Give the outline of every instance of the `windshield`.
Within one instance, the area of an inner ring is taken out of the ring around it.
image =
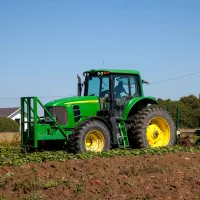
[[[107,94],[109,95],[109,76],[105,76],[99,77],[95,76],[93,77],[89,77],[88,80],[88,89],[86,93],[89,96],[93,96],[104,97],[106,93]]]

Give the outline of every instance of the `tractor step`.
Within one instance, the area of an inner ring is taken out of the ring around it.
[[[118,133],[117,139],[119,148],[127,148],[129,145],[127,133],[126,126],[124,122],[124,121],[119,122],[121,123],[117,123],[117,127]]]
[[[118,147],[120,148],[124,148],[128,147],[125,143],[124,137],[120,136],[117,137],[118,143]]]

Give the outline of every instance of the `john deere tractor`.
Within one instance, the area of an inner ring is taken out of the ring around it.
[[[52,146],[55,142],[64,143],[68,152],[77,153],[82,153],[87,151],[100,152],[108,150],[112,148],[150,148],[166,146],[171,146],[176,144],[176,127],[172,118],[168,112],[157,105],[157,101],[152,96],[144,96],[143,88],[143,84],[148,82],[142,80],[140,73],[135,70],[116,70],[104,69],[100,70],[90,70],[83,72],[84,79],[83,83],[78,75],[78,94],[74,97],[63,98],[52,101],[44,105],[37,97],[21,97],[21,113],[22,117],[21,124],[22,148],[30,147],[38,150],[43,143],[50,141]],[[39,116],[38,111],[38,107],[42,107],[45,115]]]

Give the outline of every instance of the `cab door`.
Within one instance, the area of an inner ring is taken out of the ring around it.
[[[124,109],[129,101],[133,98],[140,96],[139,84],[139,80],[138,76],[134,75],[114,75],[113,78],[113,91],[114,107],[116,116],[121,117],[123,113]]]

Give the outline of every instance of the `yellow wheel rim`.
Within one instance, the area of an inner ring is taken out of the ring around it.
[[[146,133],[148,144],[149,142],[150,147],[154,147],[167,146],[170,140],[170,129],[169,125],[165,119],[161,117],[154,117],[149,123],[147,127]]]
[[[103,150],[105,142],[103,134],[99,131],[97,130],[93,130],[91,131],[86,135],[85,142],[86,149],[87,151],[100,152]]]

